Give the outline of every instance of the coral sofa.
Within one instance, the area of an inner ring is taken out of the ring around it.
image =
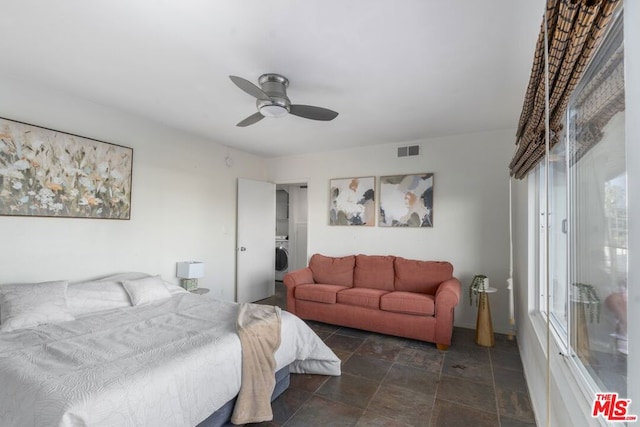
[[[446,350],[451,342],[455,307],[460,299],[461,284],[453,275],[453,266],[447,262],[409,260],[401,257],[362,255],[339,257],[329,257],[316,254],[311,257],[308,268],[293,271],[285,275],[284,282],[287,289],[287,310],[304,319],[312,320],[436,343],[439,349]]]

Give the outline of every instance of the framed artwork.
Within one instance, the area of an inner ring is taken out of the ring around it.
[[[433,187],[434,173],[423,173],[418,174],[385,176],[380,178],[380,200],[379,225],[387,227],[433,227]]]
[[[375,177],[356,177],[354,178],[330,179],[330,188],[329,225],[375,226]]]
[[[119,219],[130,220],[133,149],[71,134],[6,119],[0,117],[0,215],[23,216]]]

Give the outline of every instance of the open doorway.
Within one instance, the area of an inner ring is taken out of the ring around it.
[[[281,282],[287,272],[306,267],[308,240],[307,242],[308,212],[307,183],[302,183],[276,184],[276,210],[275,249],[276,253],[275,266],[275,282]]]

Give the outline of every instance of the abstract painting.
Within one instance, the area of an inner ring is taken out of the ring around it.
[[[330,179],[330,209],[329,211],[330,225],[374,226],[375,222],[375,177],[358,177],[354,178]]]
[[[419,174],[386,176],[380,177],[380,202],[379,225],[390,227],[433,227],[433,173],[423,173]]]
[[[96,140],[6,119],[0,118],[0,215],[119,219],[130,219],[133,149]]]

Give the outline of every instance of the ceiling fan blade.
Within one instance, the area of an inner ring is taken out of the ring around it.
[[[258,87],[249,81],[243,78],[236,76],[229,76],[233,83],[248,94],[258,99],[266,101],[270,101],[272,99]]]
[[[241,127],[245,127],[256,123],[264,118],[264,116],[259,112],[257,112],[250,116],[239,122],[236,126]]]
[[[324,108],[314,106],[302,105],[290,105],[290,114],[309,119],[324,121],[329,121],[333,119],[338,116],[337,112]]]

